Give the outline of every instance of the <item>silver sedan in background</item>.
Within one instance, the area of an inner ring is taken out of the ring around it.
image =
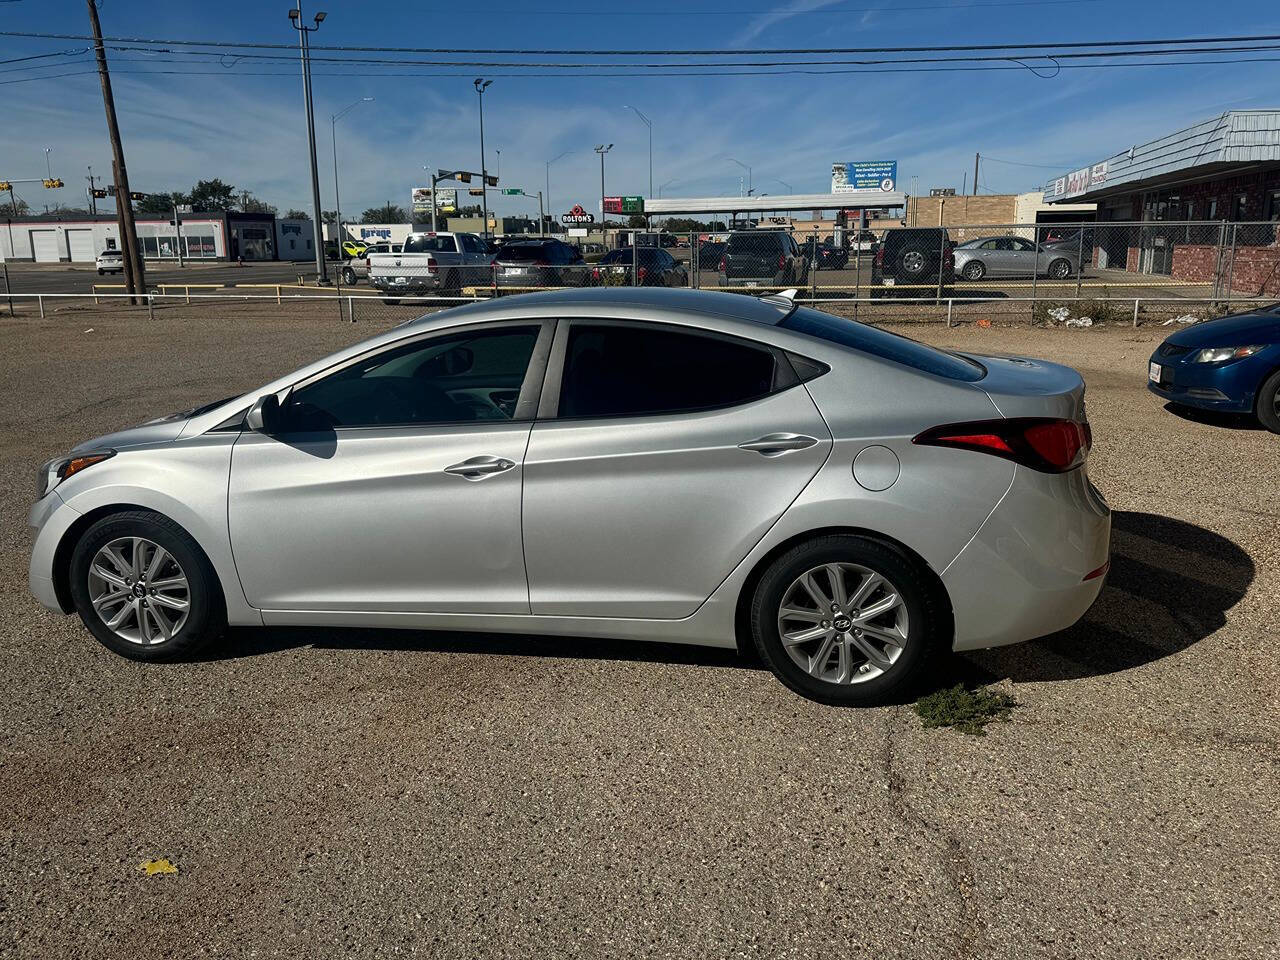
[[[870,326],[799,306],[785,295],[760,298],[689,290],[632,288],[561,291],[498,299],[431,314],[323,358],[252,391],[84,443],[40,470],[29,583],[37,600],[55,611],[77,612],[90,633],[117,653],[145,662],[189,654],[232,624],[418,628],[604,637],[755,649],[785,685],[822,703],[865,704],[899,696],[946,652],[1015,643],[1069,627],[1094,603],[1108,568],[1110,511],[1084,470],[1091,442],[1080,374],[1051,362],[949,353]]]
[[[1046,247],[1019,236],[1010,235],[974,239],[958,245],[954,250],[956,275],[966,280],[974,281],[989,277],[1022,277],[1041,276],[1059,280],[1077,276],[1079,269],[1079,251]]]

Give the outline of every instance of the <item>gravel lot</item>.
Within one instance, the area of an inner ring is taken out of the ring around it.
[[[619,643],[403,632],[237,630],[204,662],[142,667],[109,654],[72,619],[42,611],[26,594],[27,516],[35,465],[87,437],[256,384],[391,322],[339,323],[322,308],[282,320],[235,310],[136,314],[80,308],[39,318],[0,319],[0,670],[0,955],[31,957],[380,957],[729,957],[1257,958],[1280,952],[1280,736],[1278,438],[1233,421],[1186,421],[1166,411],[1143,388],[1147,356],[1167,329],[911,328],[933,343],[1053,357],[1085,372],[1096,441],[1090,471],[1116,510],[1113,573],[1101,600],[1077,628],[1027,645],[957,658],[947,677],[1003,683],[1021,705],[982,739],[922,727],[908,705],[850,712],[797,699],[765,672],[719,651]],[[180,872],[147,877],[141,863],[168,857]]]

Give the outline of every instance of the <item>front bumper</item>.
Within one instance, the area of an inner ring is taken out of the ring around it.
[[[29,513],[28,522],[35,532],[29,567],[29,588],[35,599],[43,606],[56,612],[70,613],[70,606],[64,606],[56,591],[54,581],[54,561],[58,547],[69,528],[82,514],[65,503],[55,489],[34,504]]]
[[[1190,362],[1181,357],[1170,358],[1161,356],[1158,350],[1149,360],[1147,386],[1149,391],[1166,401],[1201,409],[1245,413],[1253,411],[1256,390],[1241,390],[1237,382],[1240,374],[1239,364],[1231,362],[1212,364]],[[1150,367],[1152,363],[1160,365],[1160,381],[1156,382],[1150,379]]]
[[[954,650],[980,649],[1022,642],[1065,629],[1077,622],[1095,601],[1102,588],[1109,555],[1111,512],[1100,492],[1090,483],[1083,467],[1064,474],[1044,474],[1019,465],[1009,491],[966,546],[941,575],[951,600],[955,624]]]

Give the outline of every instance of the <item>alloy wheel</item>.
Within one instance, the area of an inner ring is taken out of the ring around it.
[[[828,563],[812,568],[796,578],[783,594],[776,623],[783,647],[793,662],[815,679],[834,684],[858,684],[882,675],[896,663],[906,647],[909,627],[907,609],[899,590],[882,575],[865,566],[851,563]]]
[[[87,579],[88,593],[93,608],[107,628],[126,641],[144,646],[165,643],[178,634],[187,621],[191,600],[189,584],[185,573],[175,557],[159,544],[141,537],[122,537],[109,542],[98,550],[89,566]]]

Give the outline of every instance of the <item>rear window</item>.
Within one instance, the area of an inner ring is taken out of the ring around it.
[[[435,236],[411,236],[404,244],[402,253],[456,252],[457,249],[453,237]]]
[[[502,246],[497,255],[497,259],[506,262],[526,262],[549,261],[552,252],[547,245],[526,245],[512,244]]]
[[[728,241],[729,251],[735,253],[754,253],[780,249],[782,242],[782,235],[775,233],[761,232],[759,233],[738,233],[731,235]]]
[[[977,362],[888,331],[801,306],[781,322],[780,327],[821,339],[902,364],[932,374],[955,380],[974,381],[982,379],[987,371]]]

